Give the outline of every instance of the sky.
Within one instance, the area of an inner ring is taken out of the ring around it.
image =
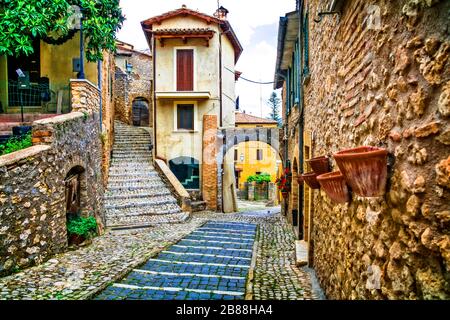
[[[229,10],[228,18],[244,49],[235,69],[242,72],[242,77],[255,81],[268,82],[273,81],[276,61],[277,39],[279,18],[289,12],[295,10],[295,0],[220,0],[220,4]],[[136,50],[146,50],[148,46],[141,28],[140,22],[154,16],[179,8],[184,4],[189,8],[212,15],[217,8],[217,0],[121,0],[120,4],[126,19],[122,28],[118,34],[118,39],[134,45]],[[257,116],[268,117],[270,110],[267,101],[273,91],[273,84],[265,85],[252,84],[241,79],[236,84],[236,95],[240,97],[240,108],[250,114]]]

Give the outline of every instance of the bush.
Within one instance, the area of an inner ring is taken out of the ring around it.
[[[9,138],[7,142],[0,144],[0,156],[15,152],[32,146],[32,140],[31,133],[28,134],[20,137],[13,137]]]
[[[262,173],[258,175],[253,175],[248,177],[247,180],[247,182],[252,183],[250,182],[255,182],[261,184],[265,182],[269,183],[271,182],[271,178],[270,174],[266,173]]]
[[[67,230],[69,235],[76,235],[81,236],[87,239],[94,237],[97,233],[97,222],[95,218],[91,216],[87,218],[79,217],[74,218],[70,218],[67,223]]]

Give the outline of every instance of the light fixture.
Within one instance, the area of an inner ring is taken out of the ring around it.
[[[126,70],[128,74],[131,74],[133,69],[133,65],[128,63],[126,63]]]
[[[332,0],[329,6],[328,7],[327,11],[322,11],[318,10],[318,18],[314,18],[314,22],[319,23],[321,22],[324,15],[332,15],[337,14],[339,20],[340,16],[342,7],[345,1],[346,0]]]

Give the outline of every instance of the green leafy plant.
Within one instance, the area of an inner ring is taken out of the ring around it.
[[[259,184],[266,182],[268,183],[271,182],[271,178],[270,174],[266,173],[260,173],[262,174],[258,174],[252,175],[247,178],[247,182],[252,183],[250,182],[255,182]]]
[[[32,137],[30,132],[29,134],[19,137],[13,137],[9,138],[7,142],[0,144],[0,156],[4,155],[24,149],[32,146]]]
[[[67,229],[69,236],[74,235],[81,236],[87,239],[94,237],[97,233],[97,222],[95,217],[91,216],[86,218],[82,217],[77,217],[68,219],[67,225]]]
[[[74,19],[76,13],[72,6],[80,6],[83,15],[82,24],[86,42],[86,58],[90,61],[101,60],[103,50],[115,51],[116,47],[115,43],[116,33],[121,27],[125,19],[119,5],[119,0],[0,0],[0,55],[13,55],[18,56],[23,54],[28,55],[33,53],[33,39],[40,38],[44,39],[48,38],[57,43],[63,43],[70,33],[74,32],[70,26]]]

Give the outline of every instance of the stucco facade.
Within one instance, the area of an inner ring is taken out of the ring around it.
[[[143,29],[147,36],[154,59],[154,85],[155,107],[154,115],[155,157],[163,159],[169,164],[182,162],[192,164],[195,172],[186,177],[182,172],[178,177],[187,189],[201,189],[205,178],[199,173],[203,171],[204,155],[203,149],[205,133],[204,122],[205,116],[217,116],[217,127],[208,129],[216,132],[219,127],[235,127],[235,76],[234,67],[242,49],[239,43],[232,43],[229,36],[223,35],[224,25],[229,27],[229,22],[182,7],[182,8],[142,22]],[[193,50],[193,77],[192,90],[183,91],[177,89],[177,50]],[[177,109],[180,104],[193,105],[193,124],[191,129],[178,129],[177,122]],[[234,171],[226,169],[224,174],[225,178],[234,183]]]

